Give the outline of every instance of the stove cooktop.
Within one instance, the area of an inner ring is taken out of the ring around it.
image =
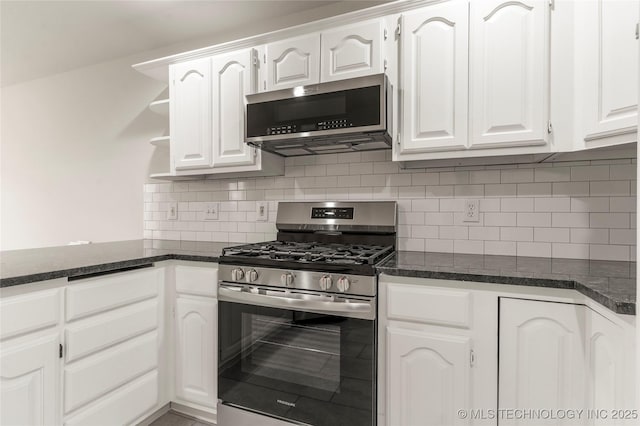
[[[380,259],[393,250],[393,246],[362,245],[313,243],[281,241],[264,242],[224,248],[222,255],[231,257],[236,256],[264,259],[269,259],[277,261],[290,261],[306,263],[334,263],[360,265],[377,263]]]

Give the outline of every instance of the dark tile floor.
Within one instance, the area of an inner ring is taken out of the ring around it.
[[[210,426],[210,424],[206,423],[187,417],[181,415],[172,411],[169,411],[159,418],[153,422],[150,426]]]

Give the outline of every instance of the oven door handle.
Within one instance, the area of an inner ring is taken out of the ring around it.
[[[261,306],[288,309],[303,311],[311,311],[316,313],[331,314],[340,316],[375,320],[376,313],[372,303],[316,301],[277,296],[272,296],[239,291],[223,287],[218,287],[218,297],[221,301],[238,302]]]

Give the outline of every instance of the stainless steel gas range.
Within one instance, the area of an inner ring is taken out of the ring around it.
[[[219,305],[218,356],[218,424],[222,426],[286,425],[297,424],[324,426],[370,426],[376,424],[377,279],[375,265],[393,254],[396,231],[396,202],[284,202],[279,204],[277,218],[278,240],[225,248],[220,259],[218,295]]]

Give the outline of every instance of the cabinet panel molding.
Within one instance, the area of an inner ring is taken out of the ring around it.
[[[0,423],[4,425],[48,425],[59,424],[59,414],[60,392],[58,348],[60,341],[59,335],[55,333],[24,341],[20,344],[3,343],[0,358]]]

